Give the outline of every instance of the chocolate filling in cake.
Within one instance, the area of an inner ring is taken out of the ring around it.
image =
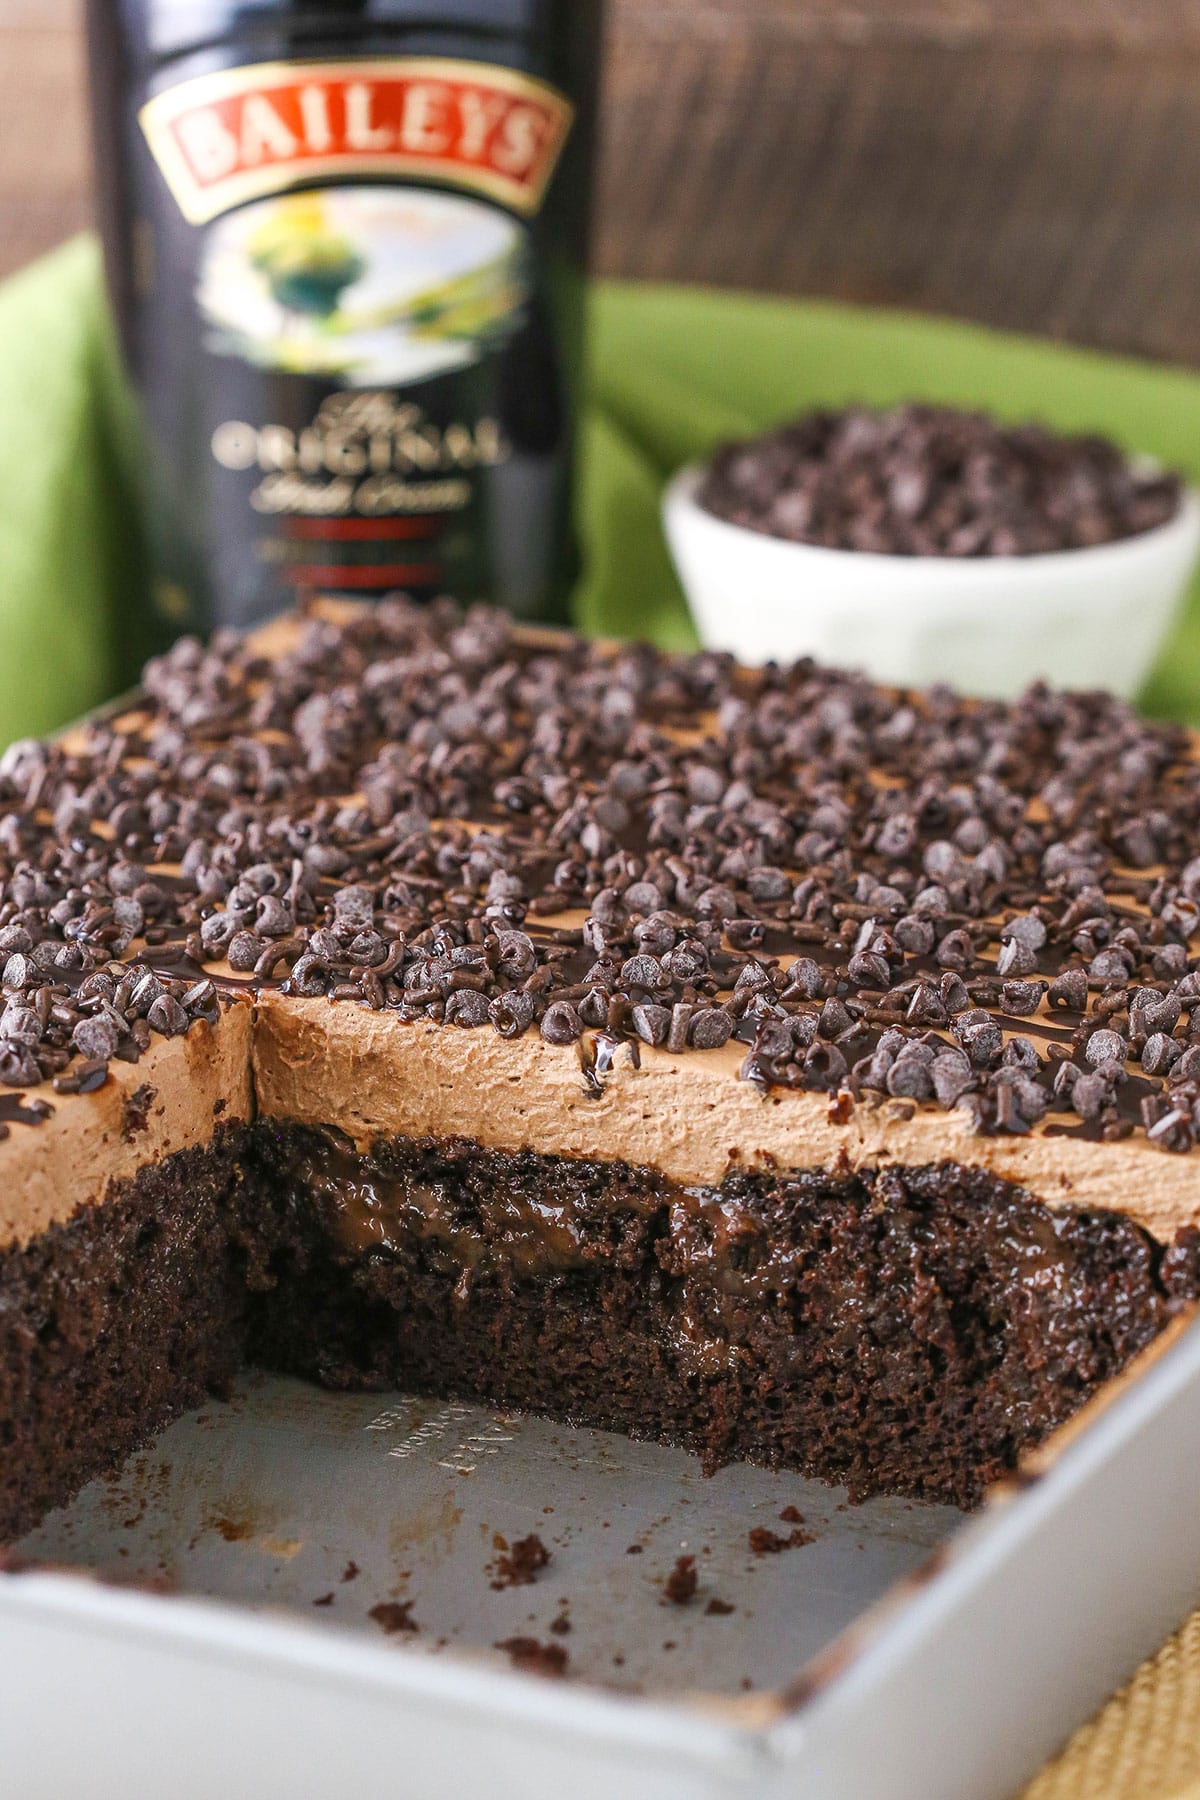
[[[1200,1295],[1200,857],[1200,766],[1185,732],[1148,724],[1108,697],[1033,691],[1015,706],[892,692],[806,663],[783,671],[521,633],[498,614],[396,605],[284,623],[259,640],[185,644],[148,670],[144,697],[55,744],[16,744],[0,766],[0,1397],[0,1534],[13,1535],[247,1360],[341,1384],[389,1385],[484,1398],[687,1446],[711,1467],[740,1456],[881,1490],[968,1503]]]

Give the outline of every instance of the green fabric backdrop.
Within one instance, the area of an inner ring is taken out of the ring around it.
[[[577,624],[588,632],[648,636],[676,648],[696,641],[658,529],[658,491],[670,470],[728,435],[750,432],[812,405],[858,399],[886,403],[914,396],[984,406],[1008,418],[1039,417],[1059,427],[1101,430],[1200,479],[1200,375],[1082,352],[949,322],[860,309],[661,286],[599,284],[592,297],[591,366],[579,502],[587,570],[573,601]],[[75,240],[0,287],[0,740],[51,728],[110,695],[120,667],[122,596],[129,582],[129,501],[120,474],[122,426],[95,244]],[[1196,587],[1142,699],[1149,711],[1200,723],[1200,586]]]

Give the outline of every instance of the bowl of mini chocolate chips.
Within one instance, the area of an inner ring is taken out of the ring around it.
[[[981,413],[913,403],[882,411],[862,406],[814,412],[755,439],[723,446],[707,463],[682,469],[667,487],[663,511],[668,542],[703,642],[755,664],[804,656],[861,669],[876,679],[901,686],[945,682],[965,692],[1009,698],[1043,677],[1056,685],[1134,695],[1154,661],[1200,552],[1200,498],[1179,476],[1098,436],[1065,436],[1034,423],[1010,426]]]

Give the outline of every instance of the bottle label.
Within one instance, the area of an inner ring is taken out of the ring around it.
[[[570,103],[552,86],[519,72],[485,64],[426,57],[248,65],[183,81],[161,92],[142,107],[138,117],[152,153],[186,219],[201,224],[242,203],[294,185],[360,175],[416,178],[476,191],[523,215],[536,212],[573,117]]]
[[[414,57],[244,66],[181,82],[150,99],[138,114],[154,159],[170,191],[160,228],[173,241],[172,296],[194,308],[192,326],[178,333],[187,372],[161,391],[165,439],[185,420],[193,446],[185,473],[173,475],[183,557],[188,533],[204,547],[202,580],[183,570],[174,585],[209,599],[195,609],[228,623],[251,624],[315,590],[370,598],[400,589],[421,596],[490,594],[520,612],[537,613],[552,587],[564,537],[570,417],[554,323],[557,301],[539,206],[573,117],[569,101],[544,83],[516,71],[465,61]]]

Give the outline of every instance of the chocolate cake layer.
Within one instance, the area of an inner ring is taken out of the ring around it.
[[[271,1216],[273,1285],[251,1307],[250,1354],[270,1364],[336,1385],[393,1387],[485,1399],[691,1448],[712,1468],[737,1457],[845,1482],[856,1496],[882,1490],[966,1504],[1122,1366],[1200,1289],[1189,1246],[1168,1253],[1122,1216],[1041,1205],[1007,1182],[955,1165],[878,1172],[733,1175],[717,1186],[683,1187],[630,1165],[487,1151],[472,1141],[380,1142],[363,1155],[337,1135],[264,1119],[253,1128],[252,1174]]]
[[[0,1252],[0,1541],[16,1536],[96,1474],[107,1470],[176,1414],[228,1383],[242,1359],[249,1259],[238,1221],[242,1191],[238,1153],[245,1147],[245,1127],[222,1128],[206,1147],[181,1151],[118,1185],[106,1204],[83,1208],[74,1218],[44,1230],[26,1246]]]

